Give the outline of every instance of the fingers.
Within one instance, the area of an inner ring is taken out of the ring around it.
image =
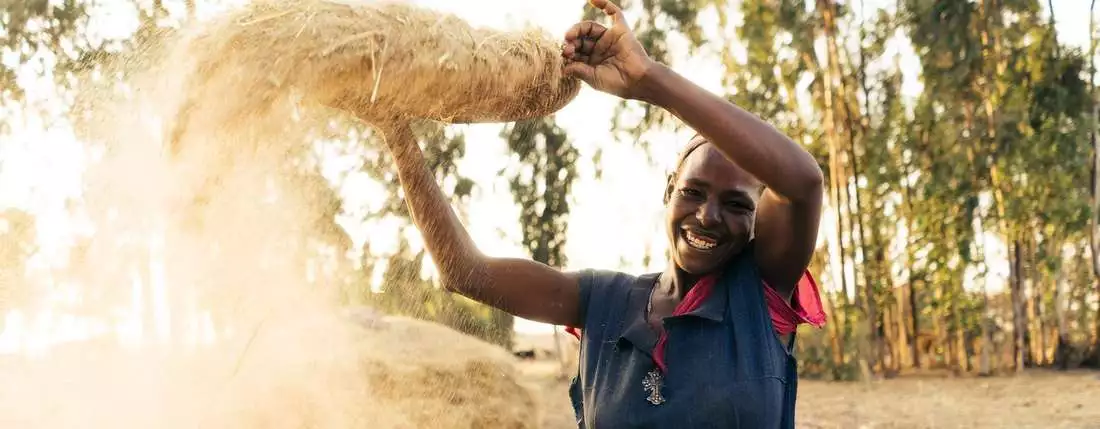
[[[574,25],[566,32],[565,39],[567,43],[572,43],[578,40],[586,38],[594,40],[597,39],[607,31],[606,27],[598,23],[591,21],[584,21]]]
[[[591,82],[594,77],[595,73],[594,67],[582,62],[573,62],[568,64],[564,68],[564,73],[568,76],[576,78],[586,82]]]
[[[622,38],[623,33],[617,29],[612,29],[603,33],[601,37],[594,42],[591,46],[585,45],[582,47],[587,49],[580,52],[586,53],[594,63],[599,63],[614,55],[613,48],[617,41]]]
[[[566,42],[562,53],[563,57],[576,61],[580,61],[587,62],[596,50],[604,39],[608,29],[600,24],[590,21],[586,21],[574,25],[566,34],[565,38]]]
[[[591,64],[597,64],[609,57],[616,42],[625,34],[629,34],[631,29],[626,25],[621,8],[608,0],[589,0],[591,5],[602,10],[611,17],[613,24],[611,28],[592,21],[585,21],[572,26],[565,34],[565,45],[562,51],[562,56],[569,60]]]
[[[625,20],[622,15],[622,9],[617,5],[608,0],[589,0],[589,3],[593,6],[602,10],[612,19],[613,26],[617,26],[625,27],[626,25]]]
[[[563,49],[562,54],[564,58],[573,62],[577,62],[588,63],[591,57],[589,51],[583,51],[575,45],[571,44],[567,44]]]

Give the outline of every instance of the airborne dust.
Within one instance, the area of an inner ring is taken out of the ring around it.
[[[323,250],[328,223],[317,220],[334,214],[309,161],[311,142],[337,132],[354,118],[322,107],[317,102],[363,107],[377,114],[387,101],[375,64],[395,64],[391,88],[433,78],[401,75],[400,63],[410,61],[401,45],[377,45],[378,21],[349,19],[335,3],[317,2],[273,2],[266,8],[149,38],[136,53],[108,66],[96,85],[84,86],[75,120],[82,138],[106,148],[84,175],[89,216],[97,220],[97,232],[66,275],[83,286],[82,296],[69,310],[106,321],[111,330],[95,340],[61,345],[38,357],[0,358],[0,427],[37,428],[101,427],[120,428],[301,428],[534,428],[538,413],[530,392],[517,382],[507,353],[433,324],[339,308],[336,290],[322,281],[349,268],[332,254],[328,261],[301,257],[302,253]],[[503,53],[513,64],[486,65],[482,54],[467,55],[470,67],[494,67],[519,74],[511,96],[538,95],[559,105],[525,106],[521,112],[487,112],[529,115],[559,107],[576,94],[576,82],[561,83],[555,67],[520,67],[516,64],[557,61],[552,43],[522,34],[506,44],[439,18],[474,38],[489,57]],[[334,83],[354,100],[331,98],[332,89],[309,86]],[[424,111],[446,119],[448,105],[428,105]],[[318,46],[331,45],[334,31],[348,38],[324,53]],[[464,65],[433,58],[455,75]],[[549,82],[531,81],[531,75],[551,70]],[[122,333],[136,330],[143,342],[126,341]],[[279,63],[289,56],[300,63]]]

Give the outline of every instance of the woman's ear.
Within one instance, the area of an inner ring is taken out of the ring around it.
[[[663,202],[666,206],[670,201],[671,197],[674,187],[674,180],[675,176],[674,173],[667,176],[666,187],[664,194]]]

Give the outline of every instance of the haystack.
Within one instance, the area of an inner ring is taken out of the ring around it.
[[[167,354],[110,349],[93,343],[73,344],[39,361],[0,363],[0,427],[36,428],[103,427],[123,429],[208,427],[212,428],[457,429],[538,429],[540,417],[532,392],[519,382],[513,359],[505,350],[436,324],[402,317],[385,317],[366,327],[331,315],[282,317],[263,326],[255,335],[211,350]]]
[[[530,387],[520,383],[515,358],[503,349],[435,323],[399,316],[373,316],[369,323],[324,315],[307,316],[273,322],[253,341],[232,385],[221,397],[227,400],[209,422],[244,427],[317,427],[391,429],[538,429],[540,413]]]
[[[519,382],[514,357],[503,349],[486,343],[438,324],[404,317],[387,316],[382,326],[369,329],[362,334],[361,344],[366,373],[376,401],[392,409],[398,415],[405,416],[418,428],[432,429],[499,428],[539,428],[539,411],[532,392]]]

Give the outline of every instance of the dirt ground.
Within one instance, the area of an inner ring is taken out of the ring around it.
[[[799,429],[870,428],[1044,428],[1100,429],[1100,372],[1079,371],[1063,372],[1035,370],[1013,377],[979,378],[907,377],[873,382],[840,383],[808,380],[800,381],[797,417]],[[541,390],[543,429],[561,429],[576,428],[567,394],[568,380],[560,377],[562,367],[557,361],[543,358],[521,362],[520,367],[526,381]]]
[[[1013,377],[981,378],[903,378],[867,383],[841,383],[814,381],[804,381],[800,384],[797,425],[804,429],[854,428],[1100,428],[1100,372],[1062,372],[1036,370]]]

